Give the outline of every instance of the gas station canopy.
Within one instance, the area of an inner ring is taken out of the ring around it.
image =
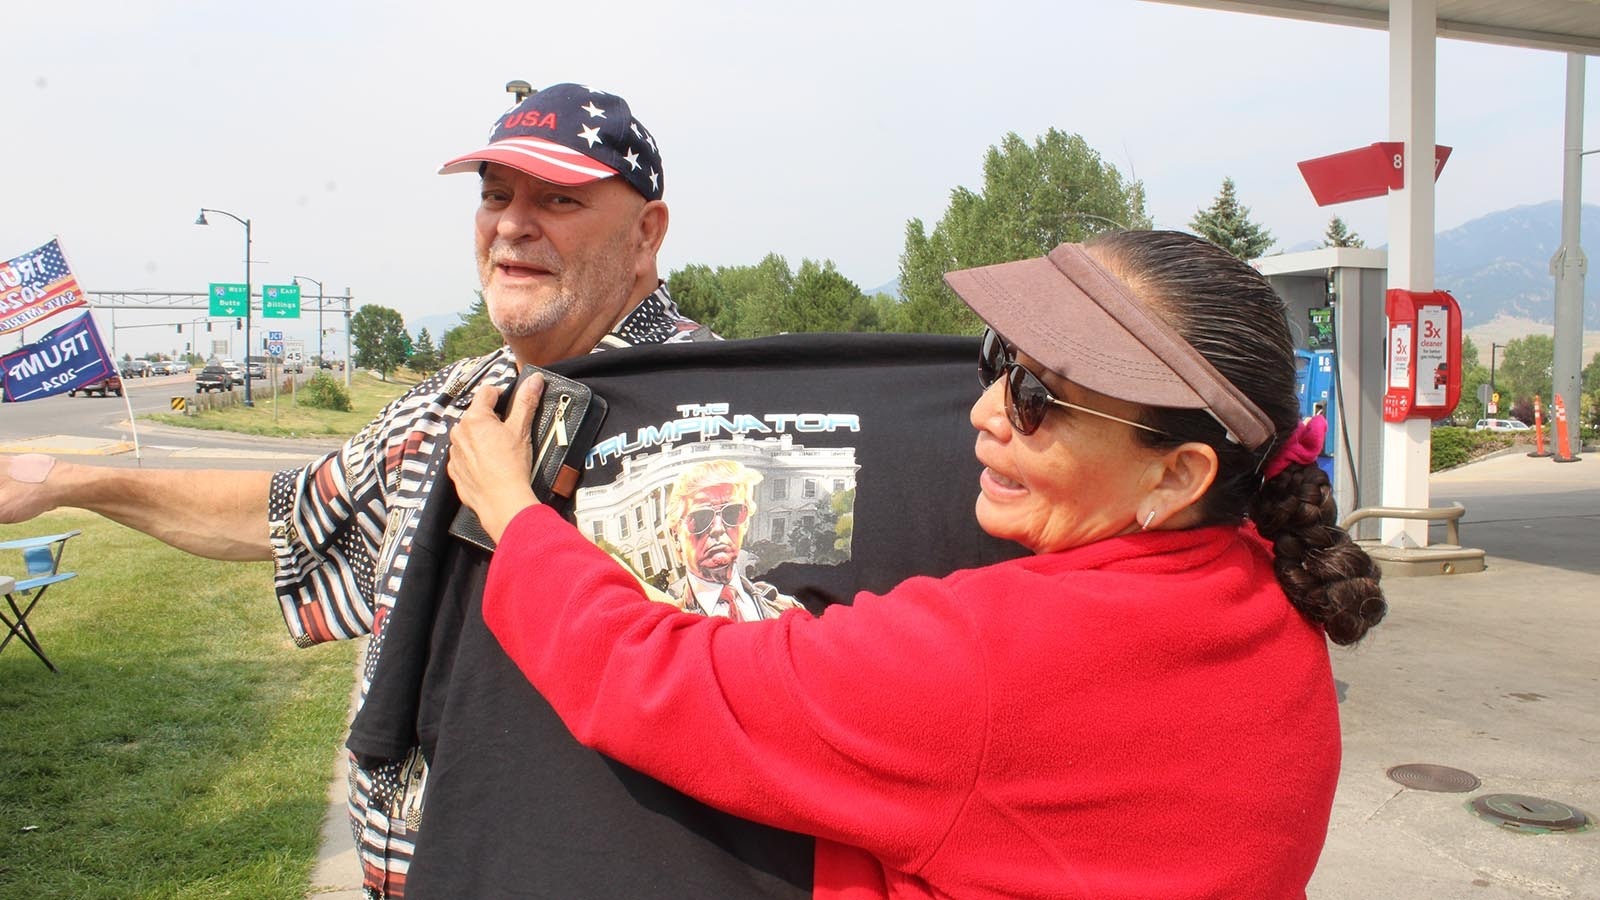
[[[1438,36],[1507,45],[1600,56],[1600,0],[1435,0]],[[1389,0],[1156,0],[1164,3],[1378,29],[1389,28]]]
[[[1568,408],[1578,409],[1581,367],[1582,293],[1587,262],[1580,245],[1583,110],[1586,56],[1600,54],[1600,0],[1154,0],[1162,3],[1388,31],[1390,144],[1372,146],[1401,147],[1407,157],[1426,159],[1433,148],[1436,175],[1440,148],[1435,143],[1436,46],[1439,36],[1564,53],[1566,57],[1566,135],[1563,147],[1562,241],[1551,265],[1555,294],[1553,397]],[[1392,512],[1386,513],[1381,537],[1384,544],[1402,549],[1427,546],[1426,522],[1406,521],[1427,508],[1431,436],[1428,421],[1410,414],[1392,418],[1386,408],[1381,433],[1381,503]],[[1357,185],[1359,191],[1335,191],[1326,199],[1318,194],[1318,203],[1388,194],[1390,240],[1387,262],[1389,295],[1418,296],[1432,293],[1434,280],[1434,180],[1414,177],[1398,184]],[[1407,346],[1411,334],[1408,321],[1390,319],[1387,341],[1392,348]],[[1397,352],[1387,361],[1393,382],[1397,363],[1410,358]],[[1397,410],[1413,387],[1389,385],[1400,390]],[[1412,386],[1408,363],[1398,369]],[[1314,162],[1351,156],[1350,151]]]

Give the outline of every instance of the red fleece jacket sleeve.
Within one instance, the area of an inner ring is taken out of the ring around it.
[[[853,606],[833,606],[819,618],[794,610],[775,620],[741,623],[689,614],[646,600],[632,576],[547,508],[535,505],[517,516],[505,532],[491,563],[484,602],[485,620],[506,651],[582,743],[732,814],[867,849],[894,866],[913,871],[935,851],[975,784],[989,725],[987,681],[977,639],[978,623],[938,580],[914,579],[883,598],[862,593]]]

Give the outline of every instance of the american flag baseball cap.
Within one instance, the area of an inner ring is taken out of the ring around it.
[[[445,162],[438,174],[477,172],[483,163],[498,163],[552,183],[567,185],[584,184],[614,176],[619,176],[648,200],[661,199],[664,185],[659,151],[651,134],[632,114],[624,98],[576,84],[562,83],[541,90],[523,99],[498,119],[487,146]]]

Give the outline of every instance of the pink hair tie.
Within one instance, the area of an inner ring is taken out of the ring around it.
[[[1314,464],[1324,445],[1327,428],[1326,418],[1319,415],[1303,421],[1268,463],[1265,469],[1264,479],[1269,481],[1291,465]]]

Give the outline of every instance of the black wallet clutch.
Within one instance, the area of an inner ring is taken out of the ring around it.
[[[517,385],[535,373],[543,375],[545,386],[533,424],[534,456],[531,483],[536,497],[565,517],[570,517],[573,499],[587,454],[599,430],[607,409],[605,401],[580,382],[535,366],[523,366],[515,384],[504,392],[497,406],[497,413],[504,418]],[[449,530],[452,535],[492,552],[496,544],[483,528],[475,512],[463,505],[453,520]]]

